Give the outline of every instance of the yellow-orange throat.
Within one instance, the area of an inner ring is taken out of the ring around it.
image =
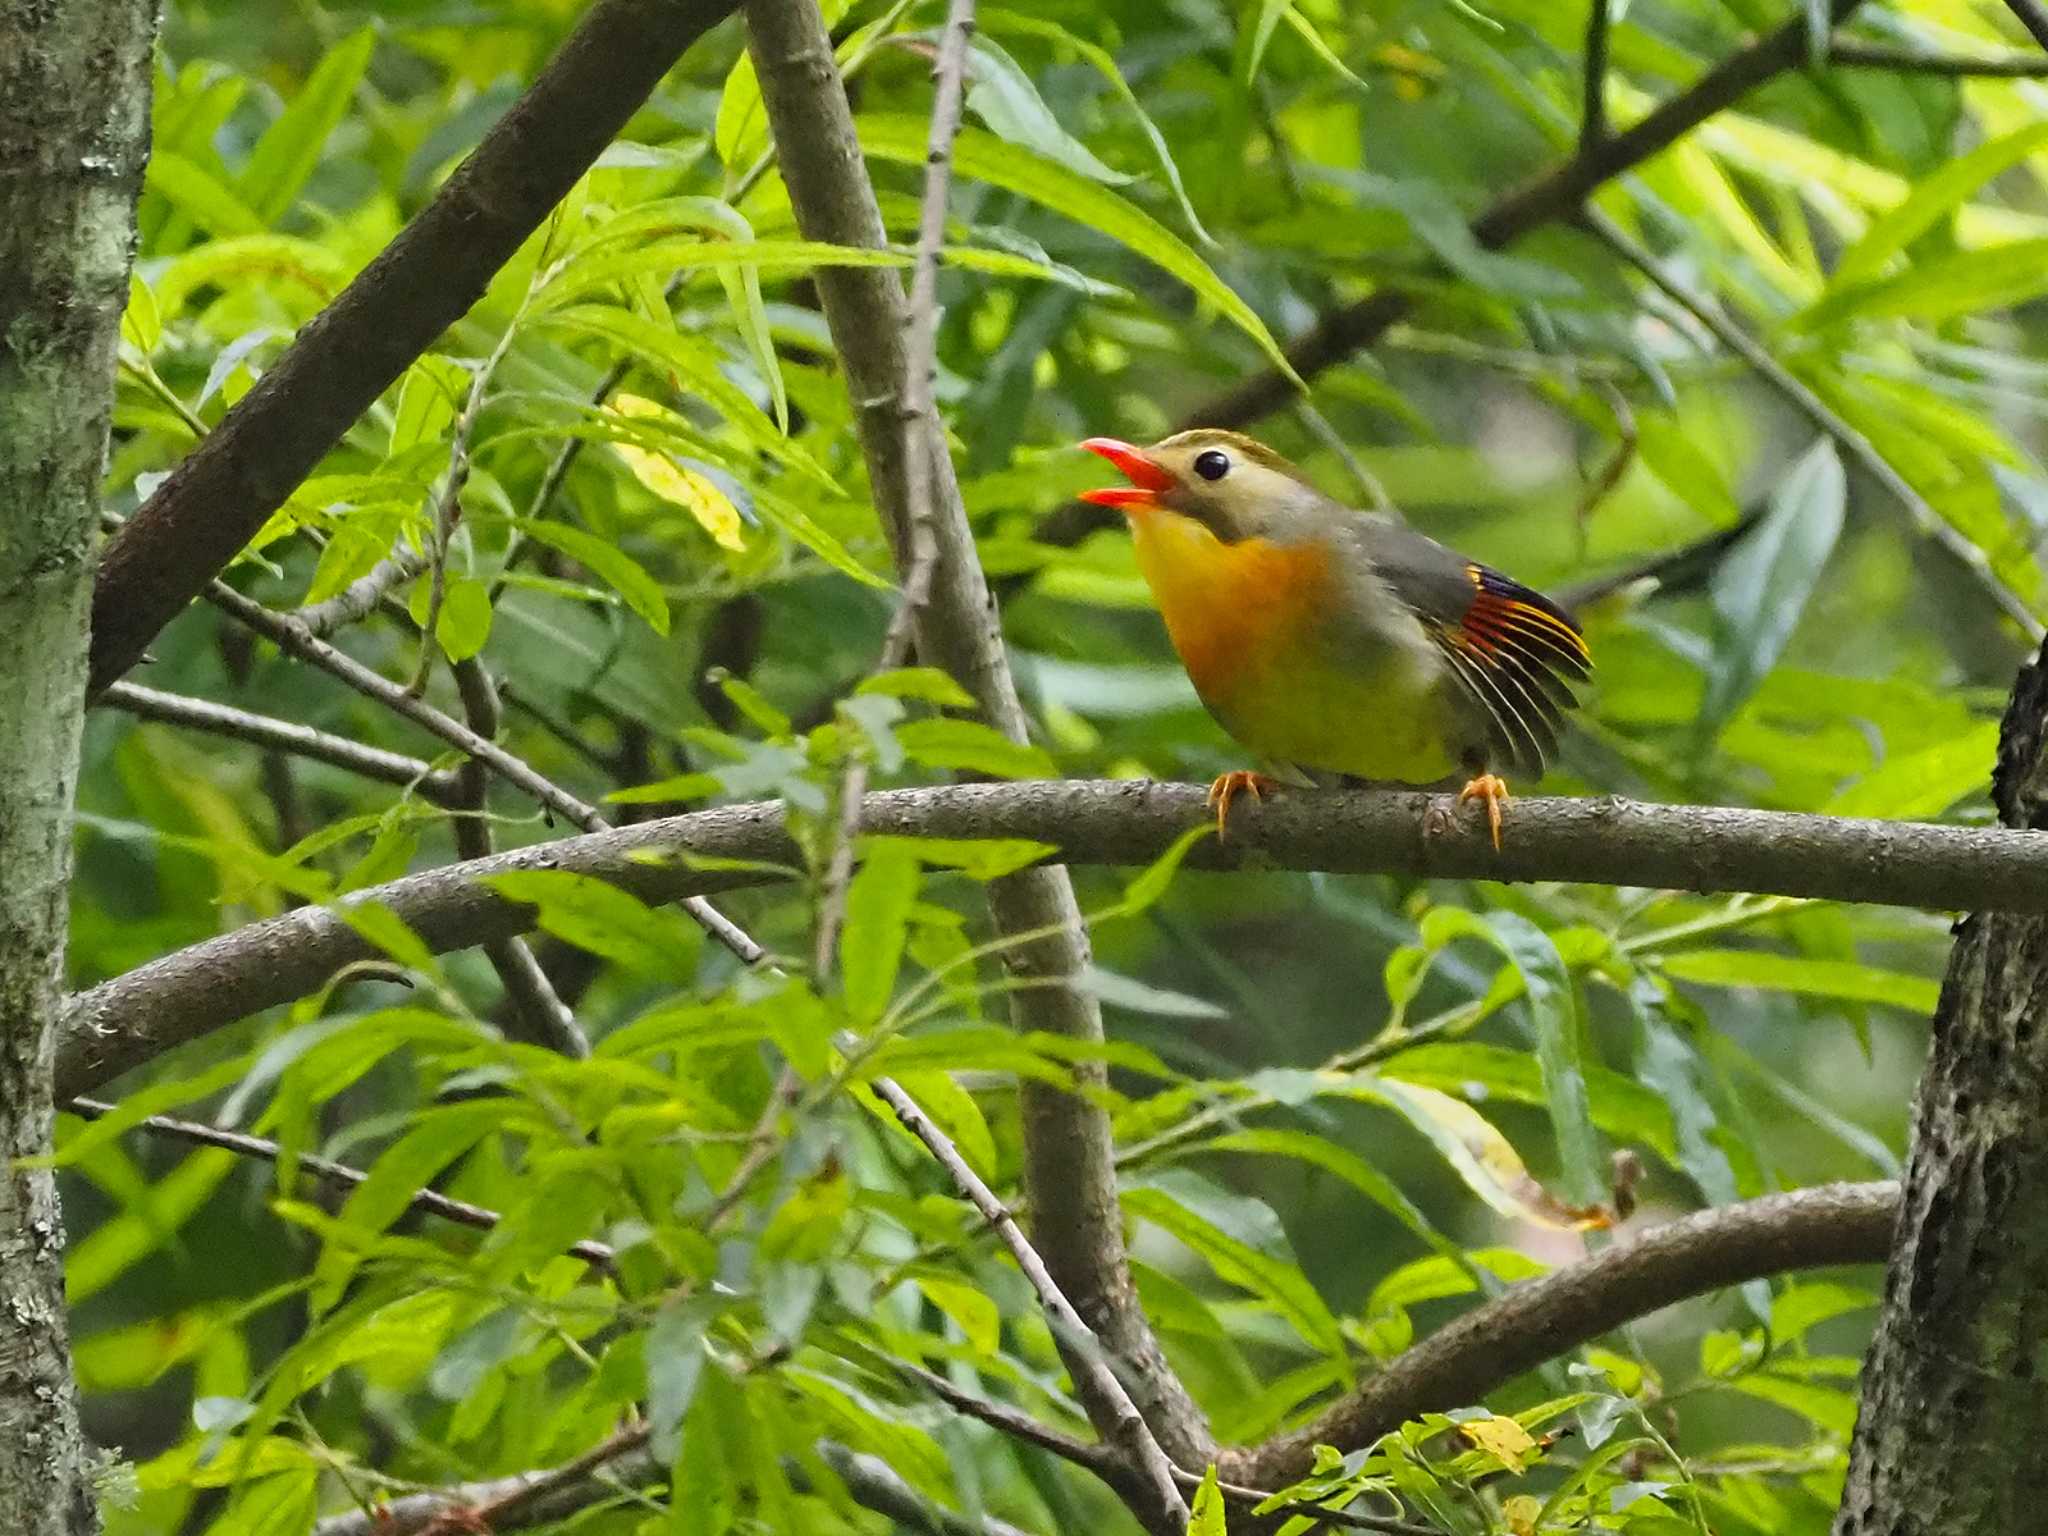
[[[1199,693],[1213,705],[1226,703],[1245,685],[1286,661],[1322,608],[1330,586],[1329,551],[1317,543],[1283,546],[1256,538],[1226,544],[1198,521],[1160,507],[1131,507],[1127,509],[1139,570],[1157,599],[1174,645]]]

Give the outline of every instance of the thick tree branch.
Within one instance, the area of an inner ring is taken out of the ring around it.
[[[91,687],[101,689],[131,667],[157,632],[197,596],[385,388],[481,295],[487,283],[616,135],[679,56],[735,8],[731,0],[599,0],[535,82],[403,231],[315,320],[129,521],[107,549],[94,598]]]
[[[1416,1414],[1467,1405],[1521,1373],[1629,1321],[1686,1298],[1743,1282],[1796,1269],[1880,1261],[1886,1252],[1898,1210],[1899,1186],[1888,1182],[1820,1186],[1708,1210],[1654,1228],[1476,1307],[1409,1350],[1309,1424],[1253,1448],[1223,1453],[1218,1465],[1232,1480],[1282,1487],[1310,1469],[1314,1445],[1326,1443],[1344,1451],[1367,1445]]]
[[[875,498],[902,576],[915,580],[920,526],[930,533],[929,591],[913,606],[919,653],[964,684],[991,725],[1021,743],[1029,727],[1004,650],[996,608],[979,561],[936,412],[918,410],[912,433],[903,428],[920,395],[910,382],[903,288],[890,269],[822,268],[815,278],[852,403]],[[1033,1236],[1063,1290],[1125,1373],[1147,1421],[1173,1459],[1205,1460],[1208,1436],[1192,1400],[1167,1365],[1139,1307],[1125,1261],[1107,1116],[1085,1093],[1104,1073],[1093,1063],[1079,1070],[1081,1092],[1063,1093],[1038,1082],[1021,1085],[1026,1167],[1033,1212]],[[748,0],[749,41],[798,226],[806,238],[878,248],[887,238],[827,34],[813,0]],[[1017,1026],[1092,1043],[1103,1038],[1099,1005],[1080,984],[1089,956],[1070,882],[1063,869],[1041,866],[989,884],[990,909],[999,935],[1040,935],[1004,951],[1007,966],[1036,984],[1013,994]],[[922,517],[914,488],[929,484],[929,516]],[[914,436],[932,445],[912,467]]]
[[[272,751],[306,758],[413,791],[432,804],[451,808],[460,797],[457,775],[438,771],[423,760],[361,744],[314,728],[193,697],[154,690],[123,681],[115,683],[101,693],[98,702],[145,719],[234,738]]]
[[[1605,91],[1609,60],[1609,43],[1612,15],[1612,0],[1588,0],[1588,19],[1581,66],[1581,94],[1582,98],[1578,158],[1583,159],[1606,138],[1608,132],[1605,105]]]
[[[2006,0],[2008,8],[2043,49],[2048,49],[2048,7],[2044,7],[2039,0]]]
[[[1951,910],[2048,911],[2048,841],[2021,832],[1711,807],[1660,807],[1619,799],[1521,799],[1511,807],[1504,850],[1494,852],[1479,820],[1455,818],[1449,794],[1333,790],[1284,793],[1234,814],[1229,842],[1203,841],[1188,853],[1189,865],[1204,868],[1283,868],[1509,881],[1571,881],[1706,892],[1747,891]],[[60,1094],[85,1092],[170,1048],[256,1011],[311,993],[344,965],[373,957],[373,949],[331,910],[309,906],[179,951],[74,997],[59,1057]],[[720,808],[521,849],[405,877],[347,898],[386,904],[439,953],[529,929],[532,910],[496,894],[479,877],[541,867],[596,875],[655,903],[759,883],[770,877],[750,870],[694,868],[682,859],[793,860],[779,801]],[[1068,864],[1145,865],[1207,815],[1202,788],[1183,784],[1048,781],[887,791],[866,797],[860,824],[873,833],[965,838],[1027,838],[1051,844]]]
[[[1687,89],[1665,101],[1632,126],[1603,139],[1594,151],[1578,154],[1498,198],[1469,225],[1474,239],[1495,250],[1542,226],[1574,215],[1594,190],[1654,156],[1759,85],[1805,63],[1808,31],[1803,14],[1728,56]],[[1329,312],[1285,349],[1288,362],[1306,380],[1375,342],[1412,308],[1408,296],[1391,289],[1381,289]],[[1293,383],[1275,368],[1254,373],[1185,414],[1180,426],[1243,427],[1282,408],[1296,392]],[[1114,513],[1076,501],[1042,519],[1035,536],[1043,542],[1068,546],[1114,521]],[[1863,0],[1831,0],[1831,17],[1837,25],[1854,12]]]

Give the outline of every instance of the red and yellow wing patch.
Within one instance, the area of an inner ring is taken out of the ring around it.
[[[1497,745],[1515,765],[1538,776],[1555,750],[1564,710],[1577,706],[1571,684],[1590,678],[1591,654],[1575,621],[1566,611],[1535,591],[1475,562],[1464,567],[1474,592],[1469,607],[1455,623],[1436,628],[1438,645],[1469,692],[1483,705],[1496,727]]]

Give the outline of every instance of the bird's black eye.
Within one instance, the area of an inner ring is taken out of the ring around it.
[[[1229,471],[1231,464],[1229,456],[1221,450],[1212,449],[1200,453],[1193,462],[1193,468],[1200,477],[1211,482],[1220,481]]]

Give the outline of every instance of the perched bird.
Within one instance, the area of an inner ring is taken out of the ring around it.
[[[1288,461],[1250,438],[1218,429],[1195,429],[1142,448],[1111,438],[1091,438],[1081,445],[1116,465],[1130,485],[1084,492],[1082,499],[1123,511],[1133,534],[1138,566],[1159,604],[1173,644],[1206,707],[1231,736],[1276,767],[1422,785],[1467,775],[1457,803],[1482,801],[1496,849],[1507,790],[1496,768],[1539,777],[1556,744],[1564,710],[1577,704],[1570,684],[1590,676],[1590,653],[1573,616],[1542,595],[1384,516],[1360,513],[1322,494]],[[1233,795],[1278,787],[1266,774],[1239,770],[1217,778],[1209,793],[1223,832]]]

